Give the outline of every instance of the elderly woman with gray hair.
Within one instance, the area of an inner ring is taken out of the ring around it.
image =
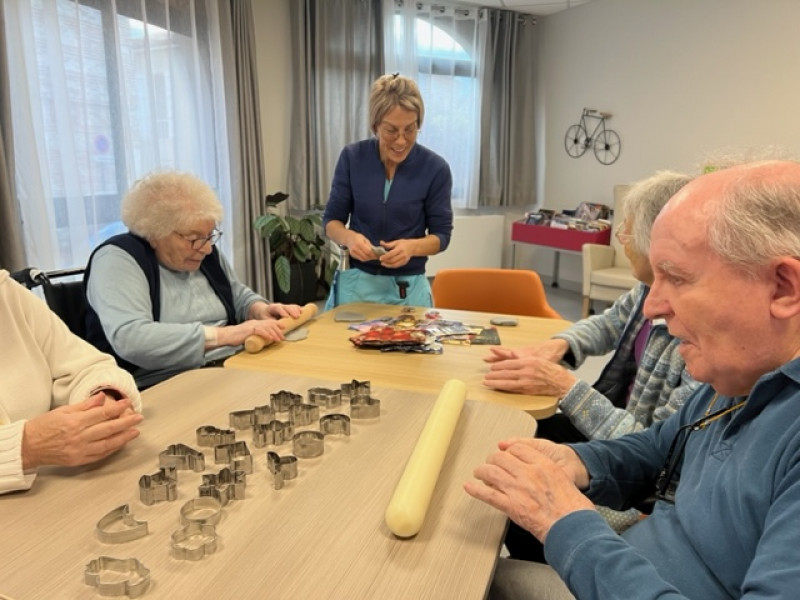
[[[97,347],[115,356],[119,364],[131,372],[140,388],[147,387],[181,371],[215,364],[238,351],[248,336],[254,334],[276,342],[284,338],[279,318],[300,316],[300,307],[269,302],[240,282],[215,245],[222,233],[219,227],[223,214],[221,203],[208,185],[188,173],[162,172],[148,175],[134,184],[122,201],[122,219],[130,232],[112,237],[97,248],[89,259],[84,278],[87,300],[87,339]]]
[[[662,171],[633,185],[626,198],[626,217],[617,230],[617,236],[631,264],[633,274],[641,283],[621,297],[603,313],[580,321],[545,342],[519,349],[493,348],[485,360],[492,364],[483,381],[486,386],[509,392],[559,397],[560,414],[538,422],[537,437],[568,443],[596,439],[610,439],[644,429],[676,412],[699,385],[687,372],[679,350],[680,341],[669,334],[664,322],[651,322],[643,315],[643,306],[654,278],[649,259],[650,230],[658,214],[670,198],[692,179],[688,176],[668,171]],[[541,559],[541,547],[535,539],[512,523],[505,543],[514,558]],[[614,353],[594,385],[580,379],[571,371],[583,363],[588,356],[601,356],[609,352]],[[639,516],[633,511],[626,514],[605,514],[611,525],[621,531]]]

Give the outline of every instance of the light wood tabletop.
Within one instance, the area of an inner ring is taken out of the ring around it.
[[[151,584],[143,598],[240,599],[330,598],[335,599],[484,598],[507,524],[504,515],[467,495],[461,486],[503,437],[533,434],[536,422],[526,413],[495,404],[467,401],[460,416],[420,532],[415,537],[400,539],[389,533],[383,514],[437,396],[372,385],[372,396],[381,400],[381,415],[375,420],[352,420],[350,436],[326,436],[322,457],[298,460],[298,476],[277,491],[266,465],[266,451],[273,450],[284,456],[291,453],[291,444],[254,448],[249,431],[237,431],[235,438],[246,442],[253,458],[254,471],[246,477],[245,498],[230,501],[222,510],[216,551],[198,560],[180,560],[170,554],[171,534],[180,528],[180,508],[197,495],[202,473],[189,470],[178,472],[177,499],[146,505],[140,500],[138,478],[158,472],[159,454],[173,444],[185,444],[205,454],[205,473],[218,473],[224,465],[214,464],[214,449],[197,445],[196,428],[206,425],[228,429],[230,412],[269,404],[270,394],[283,390],[304,394],[314,386],[335,387],[359,375],[331,381],[271,373],[219,368],[185,372],[143,393],[144,415],[140,436],[119,453],[88,469],[43,468],[31,491],[0,495],[0,594],[15,599],[96,599],[99,591],[84,582],[85,566],[101,556],[138,559],[151,572]],[[148,522],[148,536],[120,544],[101,543],[95,533],[97,522],[110,511],[127,503],[135,520]]]
[[[442,354],[428,354],[389,352],[355,347],[348,339],[359,332],[348,328],[352,323],[334,321],[339,311],[357,312],[369,319],[400,316],[403,306],[358,303],[345,305],[323,313],[304,325],[308,332],[308,338],[296,342],[282,341],[253,354],[243,351],[225,361],[225,367],[307,375],[337,380],[349,376],[379,385],[436,394],[447,379],[457,378],[467,383],[467,399],[500,403],[528,411],[534,418],[547,418],[555,412],[557,404],[554,397],[511,394],[496,391],[482,386],[482,380],[489,367],[482,359],[488,354],[490,346],[445,344]],[[533,317],[515,316],[519,325],[497,327],[502,346],[513,348],[528,345],[547,338],[571,325],[570,321]],[[490,327],[490,319],[498,314],[445,309],[436,309],[444,319],[459,321],[465,324]],[[420,319],[430,309],[416,308],[413,314]]]

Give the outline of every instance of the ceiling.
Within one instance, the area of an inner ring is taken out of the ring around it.
[[[466,4],[511,10],[518,12],[525,13],[537,16],[545,16],[580,5],[585,4],[592,0],[458,0],[457,4]]]

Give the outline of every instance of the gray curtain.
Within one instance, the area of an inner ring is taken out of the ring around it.
[[[232,37],[227,44],[223,34],[223,60],[225,67],[226,89],[235,89],[235,97],[228,103],[233,198],[232,202],[235,216],[235,264],[244,266],[237,269],[244,282],[257,292],[268,298],[272,298],[272,282],[268,244],[253,228],[252,223],[264,211],[265,183],[255,45],[251,0],[226,0],[220,8],[221,19],[230,18],[230,27],[221,26],[223,32],[230,31]]]
[[[370,86],[383,71],[382,48],[381,0],[292,0],[291,5],[294,104],[291,127],[293,143],[289,154],[289,209],[308,210],[322,205],[327,201],[334,167],[339,154],[344,145],[370,136],[367,114]]]
[[[7,62],[5,31],[4,4],[0,1],[0,268],[14,271],[27,266],[21,234],[22,226],[15,194],[14,175],[13,136],[9,93],[10,83]]]
[[[522,206],[536,204],[536,154],[534,130],[534,91],[536,55],[536,33],[535,22],[531,17],[508,11],[487,9],[488,13],[488,40],[484,58],[484,80],[482,84],[480,170],[479,202],[481,206]]]

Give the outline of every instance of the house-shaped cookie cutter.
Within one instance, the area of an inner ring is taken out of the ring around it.
[[[127,596],[131,598],[141,597],[147,590],[150,584],[150,571],[138,560],[134,558],[121,559],[105,556],[101,556],[87,563],[84,573],[84,580],[87,585],[96,587],[101,596]],[[113,577],[108,577],[108,572],[114,572]],[[129,576],[123,579],[124,574]]]
[[[217,535],[215,526],[212,524],[189,523],[172,534],[171,548],[173,557],[180,560],[187,560],[196,561],[215,552],[217,548]]]
[[[191,470],[195,472],[202,472],[205,468],[205,459],[203,453],[184,444],[179,443],[170,445],[163,451],[159,455],[159,465],[162,467],[173,467],[179,470]]]
[[[225,506],[231,500],[245,500],[246,475],[244,471],[232,471],[227,467],[222,469],[216,474],[202,474],[202,483],[199,487],[199,496],[203,497],[208,496],[215,498],[220,502],[221,506]]]
[[[294,427],[292,423],[277,420],[273,420],[265,424],[257,424],[253,425],[252,434],[253,445],[257,448],[262,448],[268,445],[280,445],[291,441],[294,434]]]
[[[227,464],[232,471],[243,471],[249,474],[253,472],[253,460],[247,445],[243,440],[229,444],[218,445],[214,448],[216,464]]]
[[[148,506],[160,501],[174,501],[177,497],[177,469],[174,467],[164,467],[154,474],[141,476],[138,483],[141,502]]]
[[[296,478],[298,473],[297,463],[298,461],[297,457],[291,455],[281,456],[274,452],[267,452],[267,464],[268,470],[274,475],[274,489],[279,490],[283,488],[285,481]]]
[[[96,534],[98,539],[104,543],[122,543],[130,541],[146,536],[148,533],[148,523],[145,521],[137,521],[130,512],[130,508],[127,503],[110,511],[99,520],[96,525]]]

